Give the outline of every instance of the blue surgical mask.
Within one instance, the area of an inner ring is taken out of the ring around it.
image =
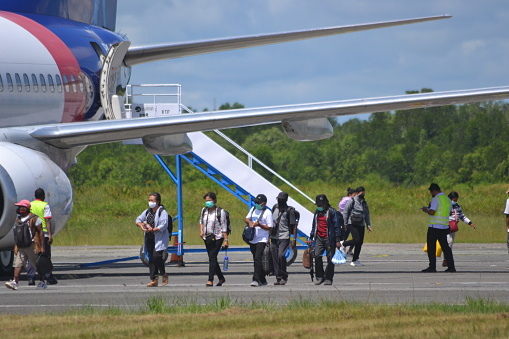
[[[214,201],[207,201],[206,200],[205,205],[207,208],[211,208],[214,207],[215,204]]]
[[[324,207],[317,207],[317,209],[320,213],[321,212],[324,210]]]
[[[261,210],[262,209],[262,205],[260,204],[255,204],[255,208],[258,210]]]

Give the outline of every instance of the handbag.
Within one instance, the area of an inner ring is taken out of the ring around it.
[[[459,230],[458,225],[457,214],[455,208],[454,211],[454,220],[450,220],[449,223],[450,233],[453,233],[458,231]]]
[[[243,240],[248,244],[254,239],[255,233],[255,229],[254,227],[250,227],[250,225],[246,223],[242,236]]]
[[[351,217],[351,221],[353,225],[363,225],[363,223],[364,219],[362,214],[352,214]]]
[[[304,250],[303,255],[302,261],[304,268],[309,269],[311,269],[312,265],[311,260],[311,251],[309,247]]]
[[[345,264],[346,262],[346,258],[342,252],[343,251],[337,250],[336,251],[332,259],[332,263],[336,265]]]
[[[216,238],[215,240],[215,235],[214,233],[211,233],[207,234],[204,240],[207,245],[209,245],[215,242]]]

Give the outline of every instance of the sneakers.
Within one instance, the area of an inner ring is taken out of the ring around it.
[[[54,285],[58,284],[58,282],[56,278],[52,275],[46,279],[48,284],[50,285]]]
[[[28,281],[28,285],[31,286],[35,286],[35,280],[32,278],[31,277]]]
[[[325,280],[324,285],[332,285],[332,281],[330,280]]]
[[[318,285],[320,285],[325,282],[325,279],[321,278],[317,278],[316,282],[313,284]]]
[[[453,273],[456,272],[456,269],[454,268],[449,268],[444,271],[445,272]]]
[[[250,285],[250,286],[255,287],[257,287],[261,285],[256,281],[252,281]]]
[[[429,267],[427,268],[422,270],[421,272],[426,273],[433,273],[437,272],[436,269]]]
[[[18,289],[18,285],[15,280],[10,280],[10,281],[5,283],[5,285],[8,289],[9,288],[13,290],[17,290]]]
[[[287,281],[287,280],[282,279],[279,284],[280,285],[286,285]]]
[[[358,260],[354,261],[352,261],[350,265],[353,266],[365,266]]]
[[[39,289],[46,289],[47,287],[46,283],[42,281],[40,281],[36,288]]]
[[[147,284],[147,287],[158,287],[158,278],[155,278],[155,279],[151,281],[151,282]]]
[[[260,283],[259,286],[267,286],[268,284],[268,282],[263,282],[265,283]]]
[[[166,274],[162,276],[162,286],[166,286],[168,283],[168,275]]]
[[[275,283],[274,281],[274,285],[281,285],[281,281],[279,278]]]

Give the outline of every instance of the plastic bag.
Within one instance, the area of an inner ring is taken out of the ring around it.
[[[343,253],[339,250],[336,250],[336,252],[332,259],[332,263],[336,265],[341,264],[345,264],[346,262],[346,258]]]

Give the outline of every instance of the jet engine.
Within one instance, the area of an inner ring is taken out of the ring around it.
[[[327,118],[316,118],[318,119],[313,119],[298,121],[293,121],[283,120],[282,123],[283,128],[286,134],[291,138],[298,141],[312,141],[321,140],[329,138],[333,135],[333,129],[330,123]]]
[[[52,215],[52,228],[54,235],[63,228],[70,216],[72,208],[73,194],[71,184],[65,173],[52,161],[44,154],[22,146],[6,142],[0,142],[0,251],[12,251],[14,244],[12,229],[16,215],[16,208],[15,203],[23,199],[34,200],[34,193],[37,188],[43,188],[46,193],[46,201],[50,204]]]

